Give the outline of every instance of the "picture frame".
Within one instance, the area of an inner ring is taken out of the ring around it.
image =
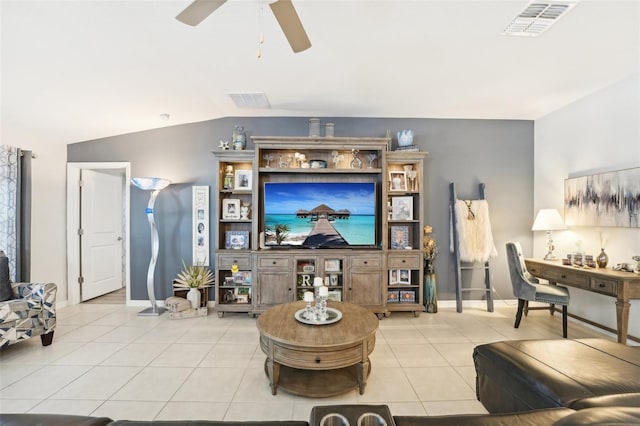
[[[242,285],[244,282],[244,271],[240,271],[233,274],[233,280],[235,285]]]
[[[416,301],[416,295],[415,291],[411,290],[401,290],[399,293],[401,303],[415,303]]]
[[[411,284],[411,270],[407,269],[399,269],[398,271],[397,269],[398,284]]]
[[[389,191],[407,191],[407,179],[405,171],[389,171]]]
[[[339,272],[341,271],[340,266],[340,260],[338,259],[328,259],[330,260],[325,260],[325,271],[328,272]]]
[[[252,188],[252,170],[239,169],[235,171],[234,190],[243,190],[250,191]]]
[[[393,269],[389,270],[389,285],[395,285],[399,284],[398,277],[398,270],[396,269]]]
[[[400,293],[398,290],[389,290],[387,293],[387,303],[399,303]]]
[[[228,276],[224,278],[224,285],[227,286],[232,286],[235,284],[233,276]]]
[[[225,231],[225,249],[249,249],[249,231]]]
[[[402,250],[411,247],[409,232],[409,226],[405,225],[391,225],[390,228],[390,246],[392,250]]]
[[[413,197],[409,196],[404,197],[392,197],[392,220],[413,220]]]
[[[239,220],[241,216],[240,213],[240,209],[241,199],[222,199],[222,219],[231,220]]]
[[[210,233],[209,228],[209,186],[192,186],[192,222],[193,226],[192,235],[192,248],[193,264],[200,264],[204,266],[209,266],[209,237]]]
[[[239,287],[235,289],[234,290],[234,295],[235,303],[243,304],[247,304],[250,303],[251,297],[251,288],[249,287]]]
[[[239,304],[248,304],[249,302],[249,295],[247,294],[237,294],[235,297],[235,302]]]

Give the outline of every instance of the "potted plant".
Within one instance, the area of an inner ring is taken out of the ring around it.
[[[213,283],[215,278],[214,274],[208,267],[201,263],[187,266],[183,260],[183,270],[179,273],[174,281],[174,287],[189,289],[186,299],[190,301],[193,309],[197,309],[200,305],[201,299],[201,294],[199,289]]]

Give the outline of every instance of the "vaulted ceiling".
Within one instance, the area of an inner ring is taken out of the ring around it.
[[[183,24],[174,19],[191,1],[1,0],[1,119],[3,143],[33,140],[64,144],[147,129],[230,116],[330,116],[535,119],[640,71],[640,1],[583,0],[540,37],[511,37],[500,34],[528,2],[519,0],[482,1],[378,0],[293,0],[313,47],[294,55],[266,2],[254,0],[230,0],[195,28]],[[239,109],[227,94],[264,91],[271,105],[271,109]],[[261,59],[257,57],[259,32],[265,33]],[[170,114],[169,120],[161,120],[160,114]]]

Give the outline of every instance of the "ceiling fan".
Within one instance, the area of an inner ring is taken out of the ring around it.
[[[311,43],[307,35],[291,0],[278,0],[270,4],[270,7],[290,45],[295,53],[303,51],[311,47]],[[195,0],[176,17],[177,20],[188,25],[196,26],[226,2],[228,0]]]

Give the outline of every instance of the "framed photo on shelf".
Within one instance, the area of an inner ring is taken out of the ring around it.
[[[228,219],[235,220],[235,219],[239,220],[241,216],[240,213],[240,199],[222,199],[222,219]]]
[[[409,226],[405,225],[391,225],[390,228],[390,243],[391,249],[395,250],[406,249],[411,247],[409,239]]]
[[[224,285],[227,286],[231,286],[235,284],[233,276],[228,276],[224,278]]]
[[[234,289],[234,296],[236,303],[245,304],[246,304],[250,303],[251,295],[251,289],[248,287],[241,287]]]
[[[389,185],[390,191],[407,191],[407,180],[405,171],[389,171]]]
[[[193,243],[192,251],[193,255],[193,264],[200,264],[204,266],[209,266],[209,186],[192,186],[192,213],[193,235],[192,239]]]
[[[397,303],[399,302],[400,292],[397,290],[389,290],[387,296],[387,303]]]
[[[225,236],[225,249],[249,249],[249,231],[226,231]]]
[[[241,304],[248,304],[249,302],[249,295],[243,294],[238,294],[236,297],[236,303]]]
[[[398,270],[396,269],[393,269],[389,270],[389,285],[396,285],[399,283],[398,278]]]
[[[392,197],[392,220],[413,220],[413,197],[408,196],[406,197]]]
[[[240,271],[233,274],[234,285],[242,285],[244,282],[244,271]]]
[[[400,269],[397,271],[398,275],[398,283],[401,284],[411,284],[411,270],[407,269]]]
[[[400,293],[400,302],[403,303],[415,303],[415,291],[411,290],[402,290],[398,293]]]
[[[340,272],[340,260],[338,259],[331,259],[329,260],[325,260],[325,271],[328,272]]]
[[[235,185],[234,190],[251,190],[252,186],[252,170],[245,170],[241,169],[235,171]]]

